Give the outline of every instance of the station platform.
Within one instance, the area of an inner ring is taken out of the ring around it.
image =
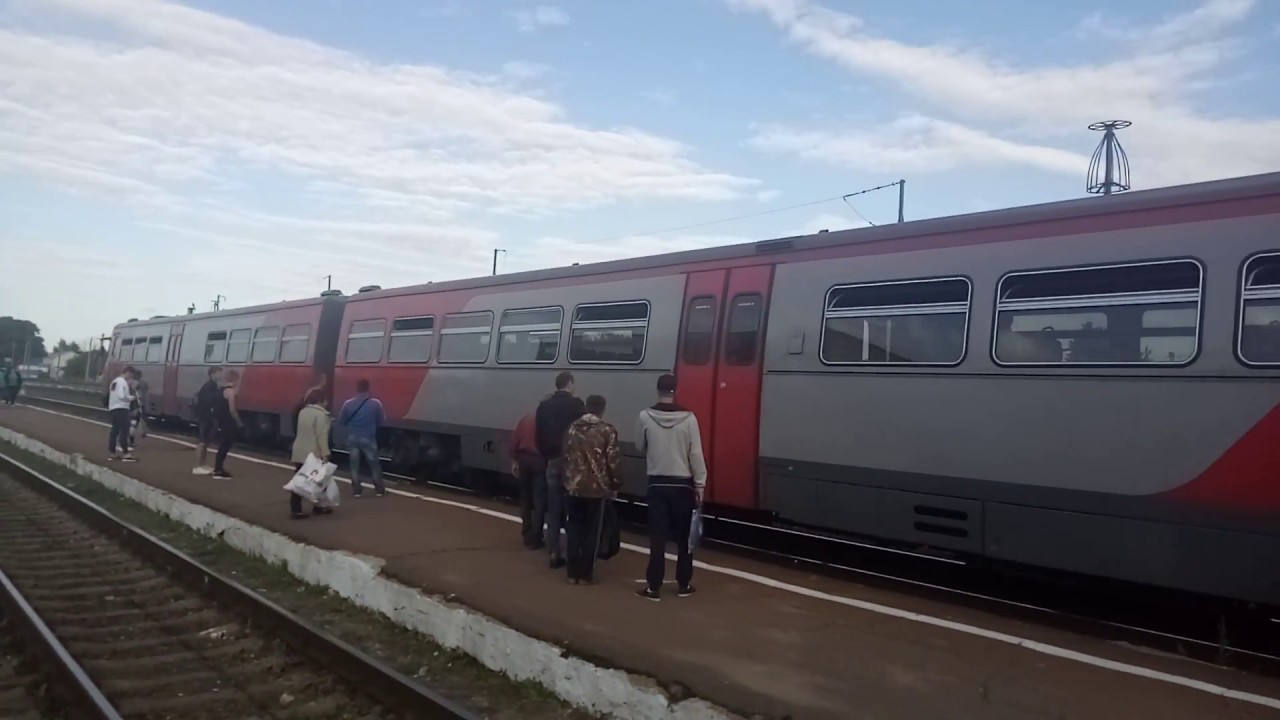
[[[191,501],[313,545],[383,558],[388,576],[461,604],[594,663],[685,686],[696,696],[746,717],[839,720],[858,718],[981,718],[1002,719],[1159,717],[1163,720],[1279,718],[1280,681],[1002,618],[995,615],[808,574],[706,550],[698,551],[697,596],[680,600],[670,593],[658,604],[634,596],[647,558],[634,547],[596,566],[600,584],[588,587],[567,585],[563,571],[549,571],[545,554],[523,549],[510,506],[467,498],[468,507],[453,493],[394,486],[388,497],[353,499],[344,483],[342,505],[333,515],[291,521],[283,486],[292,470],[279,459],[242,451],[229,459],[230,481],[190,475],[192,456],[188,440],[159,433],[141,442],[137,464],[111,464],[112,469]],[[104,423],[22,404],[0,410],[0,424],[55,448],[106,465]],[[643,538],[624,536],[624,543],[643,546]]]

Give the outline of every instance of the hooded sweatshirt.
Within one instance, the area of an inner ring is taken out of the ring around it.
[[[674,403],[659,403],[640,412],[637,428],[636,441],[637,449],[646,455],[647,471],[650,486],[670,485],[702,488],[706,486],[707,473],[701,442],[699,426],[696,418],[692,412]]]

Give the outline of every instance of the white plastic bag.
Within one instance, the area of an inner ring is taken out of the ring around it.
[[[688,542],[690,553],[699,546],[703,533],[703,526],[702,513],[700,508],[695,508],[692,513]]]
[[[335,464],[322,462],[312,454],[309,454],[303,465],[283,488],[289,491],[295,493],[313,503],[319,502],[322,498],[326,500],[326,484],[336,485],[331,479],[337,468]]]
[[[324,466],[326,469],[324,494],[318,501],[320,505],[331,508],[339,506],[340,496],[338,484],[335,478],[336,465],[329,463]]]

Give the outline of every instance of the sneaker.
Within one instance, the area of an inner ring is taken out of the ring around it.
[[[636,591],[636,595],[641,598],[656,602],[661,600],[660,595],[657,591],[652,590],[646,586]]]
[[[376,497],[384,497],[388,494],[386,490],[382,490],[380,491],[376,491],[375,494]]]
[[[192,469],[192,475],[211,475],[213,472],[212,468],[201,466]]]
[[[220,471],[214,470],[211,477],[218,479],[229,479],[233,477],[229,472],[225,471]]]
[[[689,585],[678,589],[677,597],[681,598],[685,598],[693,596],[697,592],[695,587]]]
[[[302,513],[291,513],[291,519],[300,520],[306,519],[310,516],[304,512]]]
[[[324,515],[331,514],[335,511],[330,507],[314,507],[312,513],[312,514],[317,515]]]
[[[557,570],[565,567],[567,563],[565,559],[560,557],[552,557],[549,562],[549,567],[553,570]]]
[[[130,463],[139,461],[130,454],[125,454],[121,459],[122,462]]]

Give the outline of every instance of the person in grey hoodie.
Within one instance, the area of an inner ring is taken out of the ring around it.
[[[676,377],[665,373],[657,381],[658,403],[640,412],[636,435],[636,448],[646,456],[648,520],[650,539],[650,552],[645,587],[636,592],[641,598],[658,601],[665,573],[665,549],[668,542],[675,541],[678,550],[676,572],[678,597],[688,597],[696,593],[692,583],[693,561],[688,542],[693,510],[701,504],[706,485],[707,475],[698,421],[693,413],[675,403]]]

